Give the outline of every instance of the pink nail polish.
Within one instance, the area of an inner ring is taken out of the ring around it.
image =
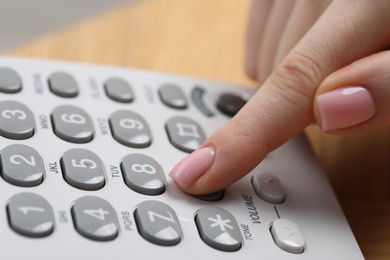
[[[322,129],[326,131],[342,129],[356,125],[370,119],[375,113],[376,106],[373,98],[370,92],[365,88],[357,86],[353,86],[334,90],[323,94],[319,95],[317,99],[320,116],[320,121],[319,123]]]
[[[198,178],[204,174],[211,166],[214,161],[215,156],[215,152],[213,148],[209,147],[205,147],[195,151],[191,154],[178,163],[169,174],[174,181],[181,187],[187,187]]]

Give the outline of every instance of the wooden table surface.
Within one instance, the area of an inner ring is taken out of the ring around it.
[[[249,0],[142,0],[104,12],[26,43],[11,50],[6,50],[3,54],[31,57],[57,59],[134,67],[201,77],[249,85],[256,85],[246,77],[243,68],[244,36]],[[316,126],[310,126],[306,131],[315,151],[324,167],[334,188],[364,255],[368,260],[381,259],[390,259],[390,127],[352,134],[347,136],[334,136],[322,133]]]

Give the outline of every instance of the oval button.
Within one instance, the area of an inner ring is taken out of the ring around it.
[[[181,150],[185,152],[190,153],[197,149],[206,139],[206,137],[201,127],[198,123],[191,119],[186,117],[177,116],[172,118],[167,121],[166,126],[166,131],[169,139],[172,145]]]
[[[54,216],[52,208],[48,202],[44,198],[39,195],[32,193],[26,193],[17,194],[10,198],[7,207],[8,218],[10,226],[14,231],[22,235],[30,237],[44,237],[49,235],[53,232],[54,228]]]
[[[107,96],[111,99],[118,102],[125,103],[129,103],[133,101],[134,99],[134,95],[131,87],[128,82],[120,78],[112,77],[114,78],[109,78],[104,84],[104,88]]]
[[[220,96],[216,104],[217,107],[219,111],[226,115],[230,117],[232,117],[237,114],[242,107],[246,104],[246,100],[245,100],[241,97],[235,94],[228,94],[228,93]]]
[[[76,230],[83,236],[93,240],[102,241],[108,241],[112,240],[116,238],[118,234],[119,227],[116,214],[114,208],[105,200],[101,198],[93,196],[86,196],[82,197],[75,201],[72,207],[72,216],[74,220]]]
[[[143,238],[153,243],[164,246],[170,246],[178,244],[181,240],[182,236],[182,231],[176,214],[173,209],[169,206],[161,202],[157,201],[146,201],[139,204],[134,214],[138,229]]]
[[[146,121],[138,114],[134,112],[126,110],[121,110],[113,113],[110,117],[109,122],[113,137],[115,140],[124,145],[135,148],[144,148],[150,146],[152,139],[150,130],[148,125]]]
[[[159,92],[158,91],[161,100],[164,104],[172,108],[179,109],[183,109],[187,108],[188,103],[184,93],[182,89],[175,85],[171,84],[164,84],[164,85],[160,87]]]
[[[5,93],[16,93],[21,91],[22,89],[22,82],[20,77],[17,72],[12,69],[4,67],[0,68],[0,92]]]
[[[242,244],[242,239],[239,227],[233,215],[229,212],[219,207],[212,206],[208,206],[202,208],[197,212],[195,220],[200,235],[203,241],[210,246],[219,250],[230,252],[237,251],[241,248]]]
[[[264,200],[270,203],[279,204],[283,203],[285,199],[285,192],[278,178],[275,176],[271,174],[263,172],[259,173],[256,173],[252,178],[252,184],[257,195]]]
[[[51,116],[54,131],[57,136],[66,141],[74,143],[85,143],[89,142],[93,139],[94,133],[94,129],[91,118],[84,110],[75,106],[69,105],[63,105],[54,109]]]
[[[290,253],[299,254],[303,253],[305,249],[305,243],[301,232],[298,226],[294,223],[288,220],[284,219],[278,219],[273,222],[271,228],[271,234],[276,244],[282,249]]]
[[[153,159],[145,155],[139,154],[130,154],[122,159],[121,168],[126,185],[133,190],[146,195],[157,195],[161,194],[165,191],[166,187],[166,183],[165,176],[163,170],[159,164]]]
[[[1,135],[7,138],[20,140],[29,138],[33,136],[35,127],[35,123],[33,114],[29,108],[25,105],[19,102],[13,101],[2,101],[0,104],[0,135]]]
[[[30,187],[38,185],[43,182],[44,174],[44,165],[41,157],[39,153],[34,149],[28,146],[19,144],[14,144],[6,147],[1,151],[1,155],[2,175],[3,179],[12,184],[23,187]]]
[[[49,84],[49,88],[51,92],[58,96],[63,97],[69,98],[77,96],[79,92],[79,88],[77,83],[75,79],[70,74],[62,72],[55,72],[49,76],[48,82]]]
[[[103,163],[99,157],[94,153],[88,150],[78,148],[74,148],[65,152],[62,157],[60,161],[64,179],[68,183],[74,187],[84,190],[96,190],[100,189],[104,186],[105,182],[105,173]]]

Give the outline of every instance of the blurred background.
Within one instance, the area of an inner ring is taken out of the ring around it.
[[[0,0],[0,55],[12,55],[26,57],[54,59],[105,64],[109,65],[135,67],[139,68],[200,77],[256,87],[256,83],[247,78],[243,70],[244,42],[247,15],[250,5],[250,0],[77,0]],[[378,259],[390,259],[390,131],[389,127],[356,133],[346,136],[336,136],[323,133],[315,126],[309,126],[306,131],[315,151],[331,182],[365,256],[367,260]]]
[[[0,0],[0,32],[2,36],[0,40],[0,53],[13,55],[99,63],[136,67],[223,80],[254,85],[246,76],[242,69],[242,57],[244,49],[244,31],[249,0],[238,1],[172,0],[77,0],[65,1],[53,0],[48,7],[46,0]]]
[[[130,2],[130,0],[67,0],[52,0],[48,1],[44,0],[0,0],[0,33],[1,37],[0,44],[0,50],[11,48],[16,46],[31,39],[59,28],[78,23],[97,13],[105,11],[121,4]]]

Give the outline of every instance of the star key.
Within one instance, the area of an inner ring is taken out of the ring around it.
[[[210,246],[219,250],[223,251],[232,252],[237,251],[241,248],[242,244],[242,237],[237,223],[233,215],[229,212],[219,207],[211,206],[201,208],[196,215],[196,224],[200,235],[203,241]]]

